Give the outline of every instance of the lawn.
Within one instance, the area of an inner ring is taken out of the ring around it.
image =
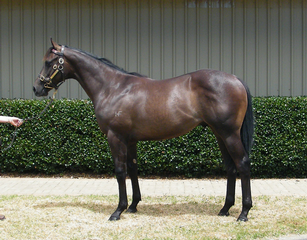
[[[0,222],[0,239],[126,239],[245,239],[272,239],[289,234],[307,234],[307,197],[254,197],[254,206],[250,212],[248,222],[237,222],[236,219],[239,214],[241,205],[241,199],[237,198],[237,203],[232,209],[229,217],[218,217],[217,214],[224,202],[224,197],[181,196],[144,197],[138,208],[138,213],[134,214],[123,213],[120,221],[112,222],[108,221],[110,214],[116,209],[118,196],[103,196],[94,195],[90,196],[0,196],[0,213],[6,216],[5,220]]]

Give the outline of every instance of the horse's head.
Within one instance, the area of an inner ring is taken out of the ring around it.
[[[44,64],[40,73],[34,83],[33,90],[36,96],[47,96],[49,91],[54,88],[57,89],[65,80],[65,69],[66,64],[64,56],[64,46],[60,46],[51,39],[52,47],[48,50],[43,59]]]

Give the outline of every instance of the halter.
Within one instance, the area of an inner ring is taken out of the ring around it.
[[[55,88],[57,90],[61,84],[62,84],[65,82],[64,75],[64,70],[63,72],[64,66],[64,57],[63,59],[64,53],[64,45],[62,45],[61,50],[61,52],[59,52],[53,49],[52,52],[57,55],[59,56],[58,63],[53,65],[53,69],[55,70],[50,77],[46,77],[41,74],[38,76],[40,80],[40,81],[44,83],[44,87],[47,88],[51,89]],[[58,84],[54,84],[52,80],[60,71],[62,74],[62,82],[61,80]]]

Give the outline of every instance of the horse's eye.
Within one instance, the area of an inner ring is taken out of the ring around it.
[[[45,61],[45,63],[46,67],[50,67],[51,66],[51,62],[49,61]]]

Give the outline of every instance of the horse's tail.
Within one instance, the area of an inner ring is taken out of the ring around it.
[[[254,119],[252,103],[252,97],[250,93],[249,89],[246,83],[239,79],[245,87],[247,95],[248,103],[246,112],[241,129],[241,139],[246,152],[249,154],[253,145],[254,125]]]

